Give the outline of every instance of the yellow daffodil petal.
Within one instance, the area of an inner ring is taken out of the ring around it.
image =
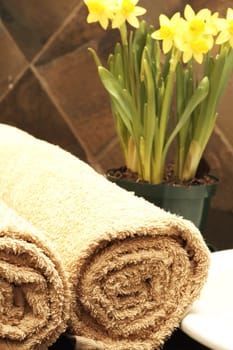
[[[109,23],[108,18],[107,18],[103,16],[104,17],[100,17],[99,20],[99,22],[102,27],[102,28],[106,30],[108,26]]]
[[[130,14],[127,18],[127,21],[132,27],[137,28],[139,27],[139,21],[135,15],[134,17],[133,13],[131,16]]]
[[[151,35],[152,38],[156,40],[161,40],[160,31],[161,30],[158,30],[154,31]]]
[[[182,36],[175,36],[174,40],[174,44],[175,46],[178,50],[183,52],[186,51],[188,46],[186,42],[183,38]]]
[[[198,38],[200,39],[193,40],[190,44],[192,50],[194,54],[200,54],[207,53],[209,50],[209,43],[206,39],[202,38]]]
[[[220,45],[230,40],[230,35],[228,31],[226,30],[225,30],[221,32],[218,36],[216,40],[216,44]]]
[[[202,64],[203,60],[203,54],[199,53],[194,53],[193,56],[197,63],[198,62],[200,64]]]
[[[180,13],[178,12],[176,13],[172,16],[171,21],[173,24],[174,25],[178,24],[180,19]]]
[[[106,1],[108,0],[84,0],[85,3],[88,8],[89,13],[87,18],[87,22],[90,23],[99,22],[101,26],[105,29],[107,28],[109,21],[109,3]]]
[[[102,28],[106,30],[108,26],[108,24],[109,22],[107,17],[105,16],[102,17],[98,15],[94,14],[89,14],[87,18],[87,22],[90,23],[92,23],[99,22],[102,27]]]
[[[162,45],[162,47],[164,54],[167,54],[171,49],[173,45],[173,40],[163,40]]]
[[[135,10],[134,12],[135,16],[139,16],[143,15],[148,11],[144,8],[139,6],[137,6],[136,5]]]
[[[186,63],[190,61],[192,57],[192,51],[191,50],[189,51],[185,51],[183,54],[183,62]]]
[[[159,16],[160,27],[161,26],[169,26],[170,24],[170,20],[166,15],[162,14]]]
[[[233,35],[233,19],[229,24],[228,31],[229,31],[230,35]]]
[[[219,32],[220,31],[221,31],[227,28],[228,25],[226,19],[222,18],[218,18],[214,19],[214,22]]]
[[[84,0],[84,2],[88,8],[90,14],[94,13],[97,14],[102,14],[106,12],[107,6],[106,0]]]
[[[112,27],[114,28],[118,28],[126,21],[131,25],[136,28],[138,28],[139,24],[139,22],[136,16],[140,16],[146,13],[146,9],[142,8],[144,7],[136,6],[138,2],[138,0],[121,0],[117,1],[119,2],[115,1],[115,7],[113,12],[112,23]]]
[[[227,25],[227,21],[225,19],[221,18],[219,18],[219,14],[218,13],[214,13],[209,19],[209,20],[206,24],[206,33],[209,34],[216,36],[219,32],[220,31],[226,29]]]
[[[232,48],[233,34],[233,9],[229,8],[228,7],[227,14],[223,29],[221,31],[216,40],[216,44],[221,45],[227,42],[229,42],[229,43]]]
[[[208,9],[201,9],[196,15],[196,17],[203,21],[207,20],[211,15],[211,11]]]
[[[228,30],[231,36],[232,34],[233,36],[233,10],[232,8],[228,8],[227,13],[227,17],[226,17],[228,24]]]
[[[191,6],[188,4],[185,6],[184,13],[184,15],[185,19],[189,21],[193,19],[195,17],[195,13]]]
[[[233,35],[229,41],[230,46],[233,48]]]
[[[232,8],[228,8],[227,10],[227,14],[226,19],[229,21],[233,20],[233,9]]]
[[[87,22],[90,23],[92,23],[97,22],[99,17],[95,14],[91,13],[89,13],[87,18]]]
[[[119,13],[113,17],[112,22],[112,27],[113,29],[117,28],[121,28],[120,27],[125,21],[125,17],[121,14]]]

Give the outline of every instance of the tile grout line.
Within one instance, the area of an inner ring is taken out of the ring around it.
[[[101,172],[103,170],[102,169],[99,164],[97,159],[93,156],[83,140],[82,139],[78,134],[76,129],[70,121],[70,120],[67,116],[66,112],[64,110],[60,105],[57,98],[54,95],[50,88],[48,83],[47,82],[40,74],[34,66],[35,65],[30,65],[30,69],[34,74],[40,84],[42,88],[48,95],[51,101],[69,128],[84,150],[86,154],[88,161],[97,171]]]
[[[50,36],[44,45],[41,49],[34,57],[31,62],[32,65],[36,65],[36,64],[45,51],[48,49],[62,32],[63,30],[67,25],[75,16],[77,12],[81,9],[82,5],[81,1],[79,4],[74,7],[70,13],[64,20],[62,23],[54,33]]]
[[[11,83],[12,85],[12,87],[5,90],[5,91],[0,97],[0,103],[8,96],[14,87],[20,80],[28,69],[29,65],[28,59],[26,57],[17,43],[14,39],[14,38],[9,31],[2,20],[0,18],[2,27],[9,40],[12,41],[17,48],[20,53],[25,61],[25,66],[19,70],[19,71],[15,76],[15,77]]]

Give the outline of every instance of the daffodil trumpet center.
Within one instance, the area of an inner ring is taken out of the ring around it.
[[[166,26],[162,26],[160,29],[160,36],[162,40],[169,40],[173,39],[174,35],[174,29],[173,31],[170,27]]]
[[[207,44],[206,40],[202,38],[198,38],[198,39],[194,40],[191,42],[191,46],[192,50],[196,53],[199,53],[204,54],[208,52],[209,50],[208,44]]]
[[[121,9],[122,14],[126,17],[131,14],[134,10],[135,6],[130,0],[123,0],[122,4]]]
[[[198,36],[204,33],[205,27],[205,23],[202,21],[198,19],[195,19],[191,21],[189,25],[189,28],[191,35],[196,36]]]
[[[106,8],[106,7],[105,3],[100,0],[92,0],[94,1],[90,1],[87,3],[88,9],[90,13],[94,13],[100,15],[104,13]]]

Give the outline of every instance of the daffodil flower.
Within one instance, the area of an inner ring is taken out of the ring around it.
[[[207,35],[212,35],[214,31],[213,25],[209,25],[211,16],[211,11],[207,9],[203,9],[201,10],[196,14],[190,5],[186,5],[184,11],[184,17],[186,20],[188,25],[189,33],[191,36],[196,37],[206,34]]]
[[[139,0],[119,0],[118,2],[118,6],[115,6],[114,15],[112,21],[112,28],[120,28],[124,22],[125,24],[126,20],[130,25],[136,28],[140,27],[139,26],[139,21],[137,17],[145,14],[147,10],[142,7],[138,6],[136,6]]]
[[[177,32],[177,27],[181,19],[180,18],[180,13],[175,13],[170,20],[166,15],[160,15],[159,18],[160,25],[160,29],[152,33],[152,38],[156,40],[162,40],[162,45],[163,51],[166,55],[171,49],[173,45],[175,36]]]
[[[218,14],[211,15],[211,12],[207,9],[201,9],[196,15],[190,5],[186,5],[184,11],[184,15],[185,19],[182,23],[182,26],[175,37],[175,44],[178,49],[183,53],[183,62],[186,63],[193,58],[200,64],[203,62],[204,55],[209,52],[212,48],[214,43],[213,35],[216,35],[218,31],[217,22]]]
[[[225,22],[225,25],[223,29],[220,33],[216,40],[216,44],[220,45],[225,43],[228,42],[233,49],[233,9],[228,7],[227,14]]]
[[[89,13],[87,18],[87,22],[90,23],[99,22],[103,29],[107,29],[111,15],[110,14],[110,5],[111,1],[107,0],[84,0],[84,2],[88,8]]]

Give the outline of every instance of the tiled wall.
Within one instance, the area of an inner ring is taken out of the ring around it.
[[[10,123],[30,132],[36,136],[60,145],[89,163],[99,171],[103,171],[110,167],[123,165],[123,159],[115,133],[108,97],[99,81],[93,59],[88,51],[88,47],[96,47],[104,63],[117,38],[117,32],[110,30],[106,33],[97,25],[86,25],[87,11],[81,0],[0,0],[0,12],[2,20],[0,27],[0,121]],[[233,78],[231,80],[219,110],[219,117],[216,130],[211,140],[206,153],[207,159],[211,162],[212,172],[220,177],[221,181],[217,195],[213,202],[213,210],[214,220],[217,216],[219,225],[212,226],[213,219],[209,225],[209,232],[227,225],[233,230],[233,140],[232,136],[233,124],[233,119],[231,115],[233,91]],[[160,1],[143,0],[139,3],[148,8],[148,20],[157,25],[159,13],[172,14],[175,10],[182,9],[187,1],[178,0]],[[197,9],[204,5],[219,6],[224,12],[228,1],[202,1],[196,0],[191,3]]]

